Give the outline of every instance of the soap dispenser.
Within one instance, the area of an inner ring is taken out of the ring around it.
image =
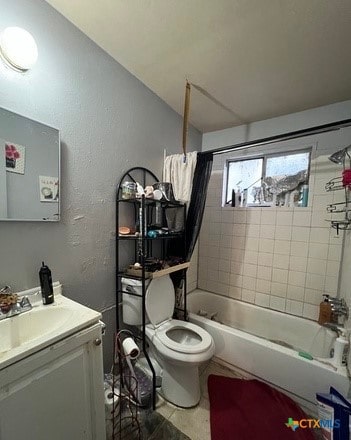
[[[333,363],[336,366],[342,366],[344,362],[345,355],[346,349],[349,344],[349,342],[346,336],[346,332],[342,329],[338,328],[340,332],[340,336],[335,340],[334,348]]]
[[[322,295],[324,296],[324,300],[320,303],[319,314],[318,322],[321,326],[322,325],[329,322],[330,324],[332,317],[332,308],[331,304],[329,300],[329,295]]]
[[[48,266],[43,263],[42,261],[42,265],[39,272],[40,283],[41,287],[42,299],[44,305],[46,305],[50,304],[54,302],[54,298],[52,280],[51,272]]]

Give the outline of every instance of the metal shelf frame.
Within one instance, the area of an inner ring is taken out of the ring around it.
[[[351,208],[350,191],[351,189],[349,185],[344,185],[342,176],[336,177],[330,180],[326,183],[325,188],[326,192],[344,191],[345,201],[332,203],[327,206],[327,211],[329,214],[333,214],[344,213],[344,219],[336,219],[328,220],[332,228],[336,229],[338,235],[339,231],[347,230],[351,229]],[[342,169],[345,170],[345,159],[344,157]]]
[[[152,403],[155,410],[156,404],[156,376],[155,371],[148,354],[148,350],[145,332],[146,322],[146,316],[145,297],[148,279],[145,272],[145,258],[152,256],[153,244],[159,243],[160,248],[159,251],[164,258],[166,256],[168,244],[174,240],[181,240],[182,253],[185,255],[186,243],[186,231],[161,236],[154,238],[147,237],[147,227],[150,222],[152,215],[152,211],[157,203],[161,203],[163,210],[175,208],[183,208],[184,228],[186,223],[186,205],[178,202],[158,201],[146,198],[143,194],[142,198],[122,199],[122,184],[127,181],[136,182],[140,183],[144,187],[160,181],[155,174],[143,167],[134,167],[125,172],[119,182],[117,188],[115,212],[116,210],[116,332],[120,331],[122,323],[120,306],[121,306],[124,293],[132,294],[121,289],[121,278],[124,277],[141,280],[142,300],[142,321],[140,343],[141,341],[141,349],[146,359],[152,373],[153,395]],[[133,276],[127,274],[121,269],[120,247],[119,242],[127,243],[129,241],[134,242],[134,253],[135,261],[139,261],[141,265],[141,277]],[[139,236],[129,236],[119,235],[120,217],[122,206],[127,204],[133,206],[134,221],[136,222],[139,217],[139,213],[142,212]],[[186,278],[187,266],[179,271],[183,281],[183,316],[186,320]],[[135,293],[135,296],[141,296]]]

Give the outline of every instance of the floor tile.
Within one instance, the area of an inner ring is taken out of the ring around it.
[[[194,408],[186,409],[179,408],[169,403],[159,395],[157,397],[156,411],[154,413],[151,409],[140,411],[140,424],[142,432],[142,438],[145,440],[211,440],[210,427],[210,406],[208,396],[207,382],[209,374],[213,374],[236,378],[248,378],[245,373],[241,374],[228,368],[225,365],[212,361],[201,368],[200,372],[201,398],[199,405]],[[129,440],[138,439],[138,431],[134,431],[128,439]],[[315,433],[316,440],[321,440],[321,432],[319,431]]]
[[[119,438],[131,440],[137,440],[140,438],[149,439],[151,436],[165,420],[163,416],[151,409],[147,409],[139,408],[137,419],[136,414],[133,410],[134,417],[131,417],[132,413],[128,409],[128,404],[122,412],[120,420],[118,416],[116,417],[115,432],[115,439],[119,439]],[[108,440],[112,440],[112,432],[107,437]]]
[[[151,437],[148,437],[148,440],[192,440],[192,439],[177,429],[173,424],[166,420],[156,429],[156,430],[152,435]]]
[[[211,363],[212,361],[210,360],[207,362],[202,363],[199,367],[199,374],[201,375]]]
[[[170,403],[166,401],[163,397],[158,394],[157,393],[156,411],[168,420],[170,417],[177,408],[177,407]]]
[[[156,411],[154,411],[150,409],[146,410],[141,410],[140,413],[140,423],[142,430],[142,437],[146,439],[150,438],[151,436],[165,420],[165,418],[160,414]]]
[[[119,419],[116,420],[116,426],[115,439],[119,439],[121,434],[122,440],[138,440],[141,438],[145,440],[190,440],[188,436],[183,433],[156,411],[149,409],[140,409],[138,411],[138,418],[140,430],[139,431],[137,422],[130,418],[122,418],[122,429],[119,428]],[[107,437],[107,440],[112,440],[112,430]],[[123,415],[129,415],[129,411]]]
[[[210,422],[209,403],[208,399],[203,397],[200,402],[199,405],[194,408],[188,409],[177,409],[172,415],[169,420],[173,425],[185,434],[190,437],[191,440],[210,440],[211,437],[210,432]]]

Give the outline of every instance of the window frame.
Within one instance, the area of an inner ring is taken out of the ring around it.
[[[293,150],[289,150],[284,152],[271,153],[263,154],[255,154],[246,156],[242,156],[235,158],[227,159],[225,165],[225,191],[224,206],[228,206],[228,197],[231,197],[232,194],[228,195],[228,189],[229,169],[230,163],[243,161],[247,161],[255,159],[263,159],[262,168],[262,179],[263,181],[266,177],[267,159],[274,157],[294,155],[304,153],[308,153],[307,181],[309,182],[310,178],[311,165],[312,149],[314,147],[307,147]],[[253,208],[256,206],[252,206]]]

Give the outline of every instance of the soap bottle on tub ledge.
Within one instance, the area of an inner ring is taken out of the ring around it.
[[[322,295],[324,296],[324,300],[320,303],[319,310],[319,315],[318,322],[321,326],[327,323],[330,323],[332,319],[332,306],[329,300],[329,295]]]
[[[334,348],[334,352],[332,360],[333,364],[337,367],[340,366],[345,365],[347,357],[347,348],[349,344],[349,342],[346,329],[345,329],[338,327],[339,335],[337,339],[335,341]]]

